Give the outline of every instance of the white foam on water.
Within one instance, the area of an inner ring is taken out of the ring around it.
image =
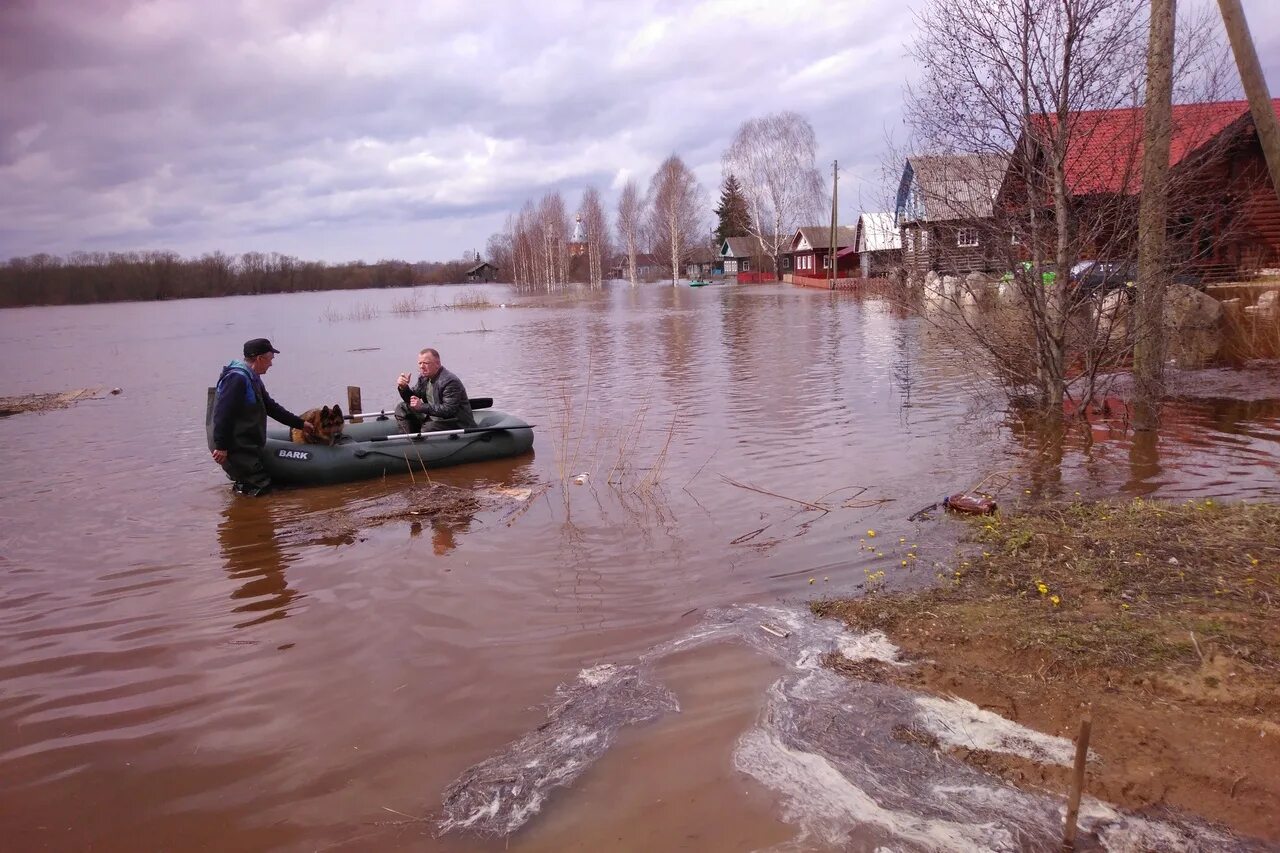
[[[578,674],[578,679],[593,687],[597,687],[606,682],[616,674],[617,670],[616,665],[609,663],[605,663],[582,669]]]
[[[1192,824],[1174,825],[1124,813],[1107,803],[1090,797],[1082,798],[1078,823],[1082,831],[1094,832],[1105,850],[1115,853],[1146,853],[1151,850],[1166,853],[1217,853],[1221,851],[1242,849],[1241,842],[1208,826]]]
[[[852,661],[873,660],[897,666],[906,666],[907,664],[899,659],[899,649],[882,632],[874,631],[867,634],[857,635],[844,635],[837,638],[837,647],[842,656]]]
[[[992,712],[980,708],[967,700],[929,696],[919,696],[914,699],[918,712],[917,721],[941,742],[951,746],[1017,755],[1039,763],[1069,766],[1074,763],[1074,744],[1066,738],[1045,734],[1018,724]]]
[[[821,755],[790,748],[771,732],[758,728],[750,731],[739,740],[734,755],[734,766],[784,797],[783,818],[800,828],[801,835],[792,844],[816,841],[836,849],[844,848],[850,841],[849,835],[859,827],[873,827],[917,849],[945,851],[975,850],[988,851],[1014,851],[1020,849],[1012,833],[999,825],[984,823],[970,824],[926,817],[883,807]]]

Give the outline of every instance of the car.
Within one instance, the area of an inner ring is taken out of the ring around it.
[[[1138,263],[1132,260],[1081,260],[1071,268],[1070,279],[1073,287],[1089,294],[1104,294],[1116,289],[1123,289],[1132,295],[1138,278]],[[1187,285],[1199,289],[1203,289],[1203,282],[1197,277],[1187,273],[1174,273],[1170,278],[1171,283]]]

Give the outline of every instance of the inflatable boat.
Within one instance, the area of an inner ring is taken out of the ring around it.
[[[348,422],[336,444],[293,443],[288,428],[279,425],[269,426],[263,457],[264,466],[274,482],[283,485],[316,485],[337,483],[515,456],[528,452],[533,446],[533,427],[516,416],[488,408],[493,400],[476,398],[471,400],[477,426],[437,432],[402,434],[390,412],[364,414],[356,417],[362,422]],[[212,451],[212,392],[206,414],[206,430],[209,447]]]

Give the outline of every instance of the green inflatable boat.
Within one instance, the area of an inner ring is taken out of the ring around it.
[[[287,428],[277,425],[269,429],[263,457],[264,464],[274,483],[300,486],[338,483],[515,456],[531,451],[534,438],[532,425],[513,415],[487,408],[492,400],[476,398],[471,401],[477,425],[470,428],[402,435],[394,418],[384,413],[362,414],[362,423],[348,423],[335,445],[294,443]],[[209,446],[212,451],[212,392],[206,414],[206,432]]]

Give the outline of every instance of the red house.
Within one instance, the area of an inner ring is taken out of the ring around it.
[[[792,240],[790,248],[793,257],[792,270],[795,275],[816,278],[828,277],[830,268],[829,249],[831,240],[830,226],[806,226],[798,229]],[[852,250],[855,243],[855,229],[841,226],[837,230],[837,278],[847,278],[857,274],[858,265],[856,255]]]
[[[1170,160],[1169,236],[1174,259],[1179,268],[1209,280],[1237,277],[1264,268],[1280,266],[1280,202],[1271,183],[1247,101],[1174,105]],[[1069,117],[1065,171],[1066,189],[1078,214],[1076,255],[1083,259],[1132,260],[1137,254],[1137,209],[1141,183],[1143,109],[1139,108],[1080,112]],[[995,205],[1007,217],[1012,241],[1030,251],[1030,190],[1034,187],[1041,221],[1052,231],[1051,189],[1045,153],[1055,134],[1056,116],[1037,116],[1016,146]],[[1047,246],[1053,242],[1053,234],[1042,232],[1039,238]],[[1280,115],[1280,98],[1271,103]]]

